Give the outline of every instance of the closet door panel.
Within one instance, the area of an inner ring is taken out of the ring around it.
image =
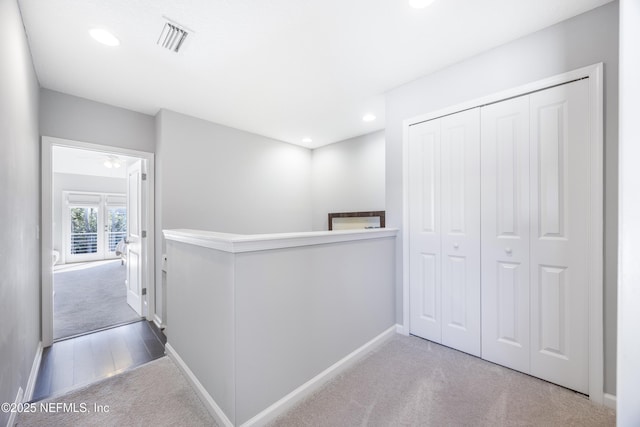
[[[482,358],[524,372],[529,372],[530,363],[529,304],[529,208],[529,96],[523,96],[483,107],[481,115],[482,129],[481,143],[482,147],[481,161],[482,175],[481,206],[482,226]]]
[[[480,352],[480,150],[480,109],[476,108],[441,118],[441,242],[443,263],[442,268],[442,344],[479,356]]]
[[[410,251],[409,255],[410,273],[410,333],[437,342],[441,342],[441,271],[440,236],[440,120],[435,120],[411,126],[409,132],[409,209]]]
[[[590,163],[589,118],[588,109],[589,101],[587,80],[581,80],[531,94],[531,134],[530,157],[531,179],[531,346],[531,374],[584,393],[588,393],[588,361],[589,233],[589,193]]]

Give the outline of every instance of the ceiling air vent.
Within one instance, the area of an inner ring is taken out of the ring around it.
[[[157,43],[160,46],[174,52],[178,52],[183,45],[185,40],[188,36],[189,32],[180,26],[175,23],[170,22],[166,22],[163,28]]]

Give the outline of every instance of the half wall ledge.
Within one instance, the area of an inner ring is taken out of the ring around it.
[[[167,247],[167,349],[195,387],[203,401],[219,424],[227,426],[250,426],[263,425],[340,370],[336,367],[348,365],[395,333],[395,268],[396,228],[273,234],[242,235],[193,230],[164,230]]]

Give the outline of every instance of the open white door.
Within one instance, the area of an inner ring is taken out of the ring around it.
[[[144,210],[144,206],[142,202],[144,189],[143,180],[144,174],[142,160],[138,160],[128,166],[127,177],[128,182],[127,203],[127,255],[126,270],[127,302],[141,317],[144,313],[143,306],[144,305],[142,276],[145,246],[143,242],[145,226],[144,222],[146,217]]]

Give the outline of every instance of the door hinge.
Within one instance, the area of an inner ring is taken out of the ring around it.
[[[142,173],[141,176],[142,181],[146,181],[147,179],[147,175],[146,173]]]
[[[147,293],[147,288],[142,288],[141,295],[146,295]]]
[[[144,238],[148,237],[147,236],[147,231],[145,230],[144,229],[141,233],[141,237]]]

